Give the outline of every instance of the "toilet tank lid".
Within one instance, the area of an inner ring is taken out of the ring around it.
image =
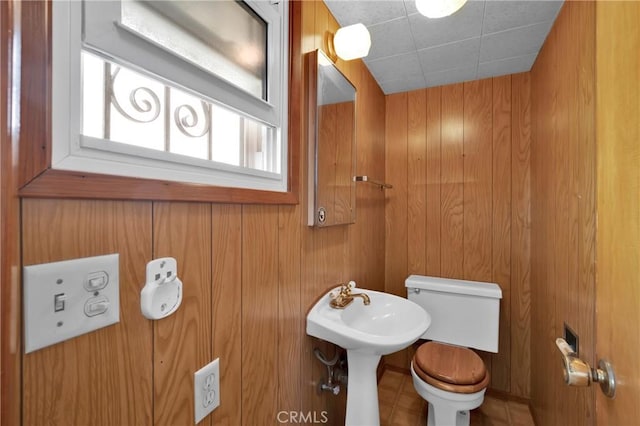
[[[502,293],[501,289],[497,284],[492,283],[435,277],[416,275],[411,275],[404,281],[407,288],[419,289],[449,293],[464,294],[476,296],[500,299],[502,298]]]

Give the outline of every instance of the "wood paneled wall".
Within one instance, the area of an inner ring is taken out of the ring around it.
[[[595,2],[566,2],[531,71],[532,87],[532,147],[531,151],[532,201],[532,260],[531,283],[532,314],[531,341],[533,374],[531,398],[535,423],[546,425],[594,425],[594,388],[572,388],[564,385],[560,359],[554,338],[562,337],[565,321],[579,336],[580,357],[594,366],[594,354],[595,218],[595,49]]]
[[[387,192],[386,212],[386,247],[385,290],[405,297],[404,279],[411,274],[417,274],[496,282],[502,287],[499,354],[482,354],[492,374],[491,388],[522,397],[529,397],[530,354],[529,349],[529,308],[530,196],[529,165],[530,131],[530,85],[528,73],[489,79],[386,96],[386,181],[395,186]],[[387,363],[402,368],[408,368],[408,350],[387,357]]]
[[[275,424],[278,411],[312,412],[326,410],[331,424],[339,424],[344,414],[344,392],[338,397],[317,392],[319,382],[326,379],[326,371],[312,354],[315,346],[332,355],[334,347],[305,335],[306,312],[325,289],[354,278],[361,287],[384,290],[384,194],[373,186],[357,186],[357,224],[318,229],[306,227],[306,188],[303,184],[300,205],[246,205],[168,202],[29,199],[22,202],[23,265],[120,252],[121,317],[118,324],[24,356],[22,414],[24,425],[56,424],[61,425],[193,425],[193,372],[218,356],[221,363],[221,406],[201,424],[252,425]],[[357,122],[357,173],[380,177],[384,176],[384,96],[361,60],[337,64],[358,89]],[[300,96],[292,101],[290,142],[302,144],[301,179],[306,179],[306,143],[303,125],[302,54],[323,46],[327,33],[339,27],[322,1],[312,2],[292,2],[294,23],[301,30],[300,40],[294,40],[292,90]],[[175,256],[184,286],[183,305],[174,315],[156,322],[148,321],[140,314],[139,301],[147,261],[160,256]],[[42,108],[28,113],[46,115]]]
[[[21,3],[0,2],[0,219],[0,387],[0,425],[15,425],[20,423],[21,367],[21,301],[19,296],[21,292],[20,243],[19,225],[20,221],[20,202],[17,194],[18,168],[15,162],[17,151],[17,135],[13,120],[17,113],[15,108],[12,87],[15,81],[12,66],[14,27],[14,12],[21,7]]]

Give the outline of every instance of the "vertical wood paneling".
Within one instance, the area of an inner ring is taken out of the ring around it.
[[[213,423],[232,426],[241,424],[242,415],[242,310],[242,210],[240,205],[212,205],[212,297],[213,359],[220,358],[220,384],[224,402],[213,414]],[[236,403],[225,403],[231,401]]]
[[[279,211],[278,266],[279,283],[278,294],[278,339],[277,358],[282,368],[283,361],[289,374],[278,374],[278,410],[296,411],[302,407],[301,395],[302,391],[300,378],[302,374],[302,342],[300,336],[304,336],[305,331],[303,318],[307,314],[301,305],[300,274],[301,262],[301,231],[300,227],[301,213],[301,206],[280,206]]]
[[[426,275],[440,276],[441,266],[441,172],[442,165],[441,126],[441,87],[427,89],[426,133],[426,143],[427,147],[426,162],[427,183],[426,190]]]
[[[409,249],[407,255],[407,274],[424,274],[426,270],[426,217],[425,213],[426,203],[426,104],[426,90],[418,90],[407,93],[407,228],[407,242]]]
[[[351,258],[349,262],[351,266],[354,279],[364,287],[384,291],[384,270],[385,266],[384,253],[377,248],[385,245],[384,208],[386,192],[372,185],[357,183],[356,188],[356,223],[349,227],[350,232],[349,237]],[[356,124],[356,134],[359,141],[357,148],[356,165],[356,174],[383,178],[385,173],[384,144],[385,130],[385,114],[384,95],[364,64],[360,63],[358,80],[362,88],[358,93]]]
[[[178,275],[183,283],[182,305],[176,312],[160,321],[154,321],[154,424],[194,424],[193,395],[194,384],[193,373],[212,360],[211,287],[211,205],[190,203],[154,203],[153,214],[154,258],[171,257],[177,259]],[[210,422],[210,418],[203,420],[205,425]]]
[[[532,116],[535,121],[535,133],[532,139],[532,178],[533,182],[532,211],[532,311],[535,316],[532,320],[532,350],[534,343],[537,349],[532,351],[532,364],[546,370],[553,368],[552,360],[555,349],[553,342],[556,336],[555,321],[556,313],[554,276],[555,234],[555,219],[548,212],[555,212],[555,187],[553,172],[557,159],[555,143],[559,138],[555,134],[556,124],[558,79],[546,77],[558,74],[557,57],[560,53],[556,50],[544,49],[535,65],[540,71],[532,73],[532,103],[540,102]],[[532,398],[534,419],[541,424],[554,424],[558,421],[555,415],[557,408],[558,390],[561,385],[555,376],[543,380],[532,375]],[[558,31],[552,31],[548,38],[550,47],[558,44]]]
[[[551,138],[548,134],[547,127],[540,118],[543,110],[551,105],[545,105],[540,101],[553,99],[550,84],[544,84],[544,76],[550,74],[553,61],[553,52],[543,48],[539,54],[538,59],[531,72],[532,131],[531,150],[531,188],[532,192],[531,227],[531,349],[537,338],[539,347],[545,344],[544,340],[550,337],[545,330],[549,319],[544,317],[548,311],[555,311],[555,307],[551,310],[545,307],[549,300],[546,296],[546,288],[549,281],[550,268],[541,266],[548,264],[545,260],[545,253],[541,252],[545,242],[551,241],[547,221],[543,220],[546,211],[552,211],[545,196],[548,186],[548,177],[544,170],[544,163],[552,160],[545,157],[546,144],[550,143]],[[555,384],[551,384],[545,389],[540,380],[532,375],[531,384],[532,413],[537,424],[552,424],[553,420],[550,405],[555,395]],[[539,368],[548,368],[548,363],[542,355],[541,350],[531,350],[531,363]],[[547,37],[548,44],[556,43],[557,38],[553,30]]]
[[[512,155],[511,124],[512,120],[511,111],[512,94],[511,89],[511,75],[497,78],[493,78],[493,104],[492,118],[493,122],[492,197],[492,281],[498,284],[502,290],[502,299],[500,305],[500,328],[503,332],[499,333],[499,349],[497,354],[492,354],[492,387],[506,392],[510,392],[511,370],[511,267],[511,210],[512,206],[511,187]]]
[[[394,184],[407,181],[396,194],[396,186],[387,194],[386,291],[405,290],[398,286],[409,273],[425,273],[429,275],[497,282],[503,291],[501,305],[499,350],[497,354],[480,353],[492,375],[491,389],[528,398],[529,358],[529,173],[529,79],[513,85],[511,75],[498,78],[387,96],[386,180]],[[409,350],[384,359],[395,367],[406,368],[405,354],[411,355]],[[516,288],[523,293],[514,298],[512,288],[512,271],[515,267]],[[396,239],[406,238],[406,253]],[[406,152],[398,147],[398,140],[407,142]],[[397,225],[406,223],[407,235],[397,235],[405,230]],[[517,393],[511,390],[515,380]],[[407,265],[404,276],[401,268]],[[521,345],[514,349],[514,341]],[[406,116],[407,120],[397,119]]]
[[[482,281],[491,281],[492,248],[491,225],[492,200],[491,196],[492,174],[492,128],[486,124],[491,123],[492,87],[491,79],[476,81],[464,83],[464,151],[463,232],[464,260],[463,264],[464,278]]]
[[[404,285],[408,270],[407,259],[408,255],[407,238],[407,160],[407,121],[402,119],[407,116],[407,93],[393,94],[386,97],[386,174],[387,178],[393,185],[393,190],[388,192],[385,210],[385,249],[386,253],[385,272],[385,290],[390,293],[402,296],[406,293]],[[387,362],[392,365],[403,368],[407,368],[407,356],[405,350],[391,355],[386,358]]]
[[[37,351],[23,357],[23,421],[24,425],[59,424],[74,425],[95,424],[97,418],[103,424],[140,425],[152,425],[152,323],[144,318],[140,312],[139,292],[145,280],[145,265],[151,258],[152,239],[151,204],[146,202],[82,201],[24,200],[22,217],[23,264],[30,265],[119,252],[120,322],[116,324]]]
[[[370,218],[369,225],[363,225],[359,244],[363,248],[358,252],[361,257],[361,270],[367,271],[367,282],[371,288],[383,291],[385,287],[385,252],[372,248],[385,246],[385,209],[387,192],[375,188],[369,188],[368,196],[363,197],[359,205],[364,207]],[[368,175],[377,176],[385,176],[386,165],[385,154],[385,96],[366,66],[362,62],[362,80],[367,82],[365,86],[370,89],[366,92],[372,94],[368,98],[367,109],[362,111],[363,127],[370,129],[367,137],[357,144],[363,151],[367,151],[371,154],[363,160],[361,170]],[[367,200],[366,204],[361,202]]]
[[[386,227],[386,248],[387,252],[385,290],[397,295],[404,295],[404,280],[407,274],[407,217],[406,210],[408,193],[407,184],[407,121],[402,119],[407,117],[407,93],[402,93],[387,96],[386,101],[386,176],[392,177],[393,191],[389,191],[387,195],[387,203],[385,211]]]
[[[487,79],[464,83],[463,150],[463,177],[463,278],[480,281],[491,281],[492,257],[492,219],[491,215],[492,207],[491,189],[492,179],[492,127],[486,124],[491,123],[492,111],[492,79]],[[483,359],[493,381],[491,357],[488,353],[480,352],[479,354]]]
[[[441,132],[442,149],[441,192],[441,276],[449,278],[463,278],[463,260],[464,256],[463,237],[463,189],[464,185],[463,138],[464,127],[463,120],[463,84],[456,84],[442,87]]]
[[[557,368],[557,351],[553,340],[563,334],[563,323],[569,324],[580,337],[579,355],[590,363],[594,363],[594,271],[595,229],[594,184],[595,180],[594,107],[595,76],[594,69],[594,49],[595,43],[594,4],[589,2],[568,2],[563,7],[531,73],[532,124],[531,164],[532,198],[531,252],[532,257],[531,278],[532,320],[531,324],[532,364],[544,370]],[[545,378],[532,375],[531,391],[533,412],[538,424],[594,425],[594,389],[567,388],[558,374]]]
[[[274,424],[278,409],[277,392],[273,386],[277,386],[280,367],[277,357],[278,333],[278,260],[276,255],[278,251],[278,206],[243,206],[242,221],[242,312],[243,320],[242,343],[242,425]]]
[[[307,337],[304,342],[302,357],[303,381],[305,389],[302,395],[302,410],[307,411],[321,407],[322,402],[320,396],[315,392],[309,391],[312,388],[316,389],[325,374],[322,367],[313,355],[313,351],[314,347],[318,346],[319,341],[311,337]],[[318,253],[314,246],[315,241],[313,240],[312,231],[302,232],[301,286],[301,297],[303,305],[309,309],[317,298],[319,293],[325,289],[322,288],[324,283],[320,283],[316,280],[317,274],[314,256],[310,253]]]
[[[530,146],[531,134],[530,109],[530,78],[528,73],[512,75],[512,124],[511,179],[512,183],[511,252],[511,366],[531,365],[530,346],[530,256],[531,244],[530,240],[531,212]],[[530,374],[527,369],[511,368],[510,394],[527,398],[530,394]]]

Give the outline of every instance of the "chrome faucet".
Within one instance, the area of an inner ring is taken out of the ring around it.
[[[363,305],[370,305],[370,300],[369,296],[363,293],[352,293],[353,285],[354,287],[355,282],[351,281],[345,284],[341,284],[340,290],[337,293],[333,292],[330,295],[330,307],[337,309],[342,309],[352,303],[355,297],[359,297],[363,299]]]

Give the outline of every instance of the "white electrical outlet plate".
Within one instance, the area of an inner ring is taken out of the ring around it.
[[[198,423],[220,405],[220,391],[219,358],[213,361],[194,373],[194,395],[195,423]]]
[[[99,256],[28,266],[23,268],[24,288],[25,354],[100,328],[119,322],[119,254]]]

